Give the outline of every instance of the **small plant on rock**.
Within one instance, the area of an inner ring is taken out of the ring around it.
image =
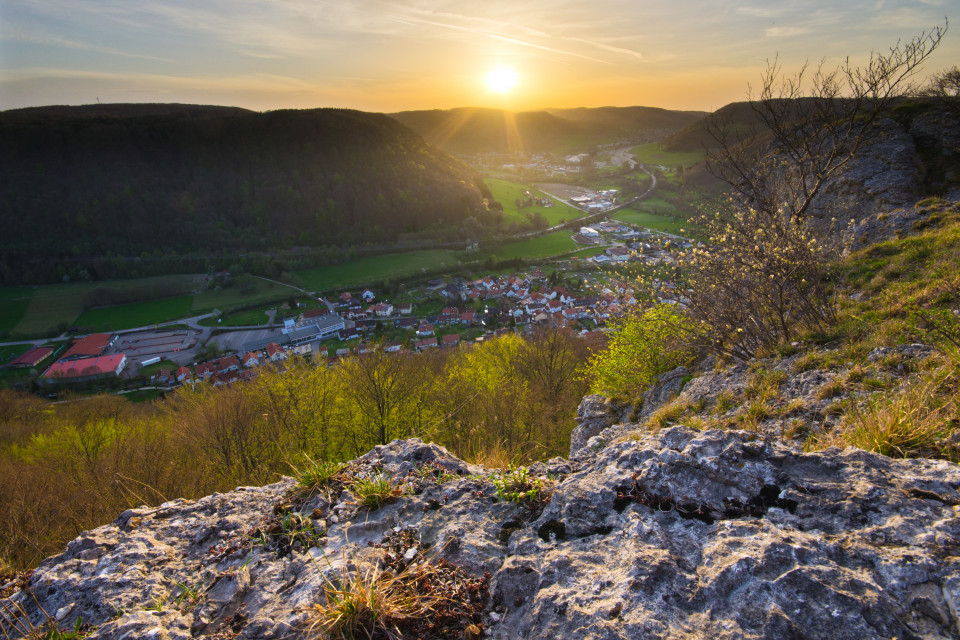
[[[388,475],[381,473],[376,473],[369,476],[356,478],[350,486],[350,490],[356,497],[359,504],[363,507],[373,510],[382,506],[402,493],[402,487],[395,485]]]
[[[325,582],[324,600],[309,609],[309,620],[305,636],[310,640],[337,640],[421,638],[425,640],[438,640],[442,638],[479,638],[483,629],[480,613],[487,598],[489,573],[480,578],[470,578],[460,569],[441,559],[435,563],[419,560],[396,571],[368,562],[349,563],[354,567],[339,571]]]
[[[538,478],[531,477],[526,467],[511,467],[498,478],[494,478],[493,482],[496,489],[498,498],[502,501],[518,503],[525,502],[534,502],[541,498],[544,487],[544,482]]]
[[[305,455],[306,463],[299,467],[291,465],[292,472],[300,490],[308,495],[314,494],[331,484],[334,479],[338,477],[345,467],[344,463],[324,461],[315,461]]]

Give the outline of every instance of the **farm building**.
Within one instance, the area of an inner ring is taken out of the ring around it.
[[[53,364],[43,375],[50,380],[62,380],[79,381],[93,379],[110,375],[118,376],[126,365],[127,359],[125,354],[113,355],[79,359],[66,361],[60,360]]]

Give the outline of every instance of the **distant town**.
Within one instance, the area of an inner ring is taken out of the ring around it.
[[[684,294],[668,277],[653,278],[641,292],[634,281],[618,272],[616,267],[667,267],[675,263],[677,251],[690,246],[690,241],[677,236],[608,220],[580,228],[572,237],[577,244],[587,247],[609,245],[602,253],[586,259],[571,258],[513,273],[492,273],[470,280],[459,277],[436,278],[404,292],[404,300],[390,299],[369,287],[341,292],[335,296],[311,298],[317,303],[284,310],[284,318],[265,327],[224,327],[211,330],[198,326],[155,327],[85,335],[58,349],[38,345],[8,363],[8,367],[36,370],[40,381],[52,386],[109,379],[132,380],[161,389],[187,384],[207,383],[222,386],[256,378],[263,366],[283,371],[292,357],[335,367],[342,359],[365,353],[379,343],[386,352],[420,352],[430,349],[462,348],[509,333],[535,332],[539,327],[564,328],[585,335],[604,332],[615,319],[644,300],[683,304]],[[219,272],[217,278],[231,277],[229,273]]]

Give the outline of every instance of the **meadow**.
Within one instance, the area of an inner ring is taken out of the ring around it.
[[[669,216],[631,209],[624,209],[614,214],[613,218],[622,222],[638,226],[666,232],[679,234],[685,223],[673,217]]]
[[[190,315],[193,296],[181,296],[173,298],[162,299],[115,306],[94,308],[82,312],[75,320],[73,324],[86,330],[99,331],[115,331],[171,321]]]
[[[395,281],[401,278],[412,276],[428,271],[455,266],[458,262],[453,252],[442,250],[426,250],[416,252],[371,256],[339,264],[298,271],[297,273],[307,288],[316,291],[330,291],[389,279]]]
[[[662,149],[659,142],[652,142],[632,149],[631,153],[635,156],[636,160],[644,164],[659,165],[672,168],[678,165],[688,167],[703,161],[705,153],[701,150],[689,151],[666,151]]]
[[[584,215],[583,212],[569,205],[560,203],[551,199],[554,204],[550,208],[537,205],[528,207],[521,211],[517,208],[516,201],[526,197],[523,192],[528,191],[535,197],[548,197],[542,193],[523,184],[506,180],[489,178],[484,181],[495,198],[503,207],[505,224],[515,223],[520,224],[528,221],[526,213],[540,212],[551,227],[565,221],[569,221]]]
[[[5,287],[0,290],[0,332],[9,332],[17,325],[26,310],[34,291],[32,287]]]
[[[215,309],[225,312],[230,309],[241,306],[250,306],[281,301],[300,293],[296,288],[251,275],[243,275],[235,278],[234,285],[217,290],[205,290],[193,297],[191,311],[195,314],[207,313]]]
[[[40,286],[35,289],[19,321],[10,332],[17,335],[40,335],[55,332],[73,324],[89,305],[92,298],[105,298],[130,301],[183,295],[197,288],[204,276],[192,275],[174,275],[130,280],[105,281],[90,283],[83,282]]]
[[[545,258],[570,252],[576,250],[578,246],[573,242],[570,231],[558,231],[547,235],[534,237],[520,242],[506,244],[492,251],[481,251],[479,256],[482,260],[492,257],[498,260],[521,259],[536,259]]]
[[[264,309],[252,309],[223,316],[219,318],[213,317],[208,317],[201,320],[200,324],[206,326],[232,326],[230,327],[243,326],[260,325],[267,324],[269,319]]]
[[[232,308],[278,302],[300,292],[289,286],[248,275],[237,277],[233,285],[219,290],[204,290],[205,275],[196,274],[163,276],[129,280],[68,283],[35,287],[9,287],[0,289],[0,332],[7,331],[16,336],[33,336],[54,333],[72,325],[96,331],[112,331],[170,321],[219,309],[226,311]],[[120,304],[102,304],[104,300],[116,301]]]

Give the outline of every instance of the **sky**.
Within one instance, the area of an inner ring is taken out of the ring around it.
[[[855,63],[943,23],[945,16],[960,20],[960,0],[766,0],[484,0],[480,2],[421,0],[0,0],[0,109],[57,104],[153,102],[232,105],[261,111],[283,108],[344,107],[381,112],[471,106],[523,109],[641,105],[675,109],[711,111],[746,97],[750,83],[756,86],[767,60],[776,57],[787,72],[799,69],[806,59],[836,65],[849,55]],[[960,23],[952,27],[926,69],[934,72],[960,63]],[[514,74],[517,83],[510,89],[488,86],[487,75],[498,67]]]

